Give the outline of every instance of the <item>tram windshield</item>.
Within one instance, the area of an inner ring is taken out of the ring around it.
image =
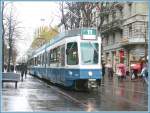
[[[83,65],[85,65],[89,64],[87,65],[92,64],[98,64],[98,60],[99,56],[98,57],[99,53],[99,50],[98,52],[99,48],[98,43],[84,42],[85,43],[81,43],[81,61]]]

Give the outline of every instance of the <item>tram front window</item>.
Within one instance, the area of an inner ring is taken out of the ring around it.
[[[66,52],[67,56],[67,64],[70,65],[77,65],[78,63],[78,55],[77,42],[71,42],[67,44],[67,48]]]
[[[81,61],[83,65],[85,65],[98,64],[98,60],[99,56],[98,57],[99,52],[98,49],[99,51],[98,43],[84,42],[86,43],[81,43]]]

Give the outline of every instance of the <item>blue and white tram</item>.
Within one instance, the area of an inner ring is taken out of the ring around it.
[[[68,31],[62,34],[60,34],[53,39],[47,44],[46,44],[34,52],[32,57],[31,57],[29,61],[30,66],[30,72],[31,74],[48,80],[53,83],[59,84],[64,86],[67,87],[75,89],[82,89],[94,87],[97,87],[102,77],[101,64],[101,38],[97,36],[96,30],[91,28],[81,28],[83,29],[79,29]]]

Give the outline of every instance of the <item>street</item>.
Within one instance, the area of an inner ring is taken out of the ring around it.
[[[1,76],[2,82],[1,96],[2,112],[21,112],[66,111],[85,111],[89,112],[102,111],[148,111],[148,78],[149,68],[148,41],[149,20],[148,1],[131,2],[129,1],[122,2],[112,1],[83,2],[53,1],[48,1],[24,2],[14,1],[10,2],[2,0],[1,5],[2,20],[1,25],[2,26],[0,42],[1,64]]]
[[[39,79],[32,76],[28,75],[26,80],[25,78],[23,82],[20,81],[18,84],[18,88],[16,90],[14,87],[14,83],[6,83],[4,84],[4,88],[2,90],[2,111],[7,111],[11,112],[18,111],[23,111],[27,112],[32,111],[82,111],[126,111],[124,110],[133,111],[147,111],[148,109],[148,96],[147,85],[145,84],[140,80],[135,81],[131,81],[128,79],[119,82],[115,76],[113,79],[108,79],[106,76],[102,81],[101,85],[98,89],[94,89],[89,92],[79,92],[65,89],[45,82]]]

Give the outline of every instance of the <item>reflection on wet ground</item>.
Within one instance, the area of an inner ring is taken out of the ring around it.
[[[26,79],[22,82],[18,82],[18,88],[16,89],[14,88],[14,84],[12,83],[8,83],[4,84],[4,88],[2,90],[2,111],[27,111],[25,112],[32,111],[147,111],[148,109],[148,92],[147,85],[145,84],[140,80],[135,81],[131,81],[128,79],[121,81],[117,81],[119,80],[115,77],[110,80],[106,77],[102,80],[102,84],[100,87],[89,92],[83,92],[69,91],[62,88],[51,85],[49,85],[38,79],[28,75],[27,79]]]

